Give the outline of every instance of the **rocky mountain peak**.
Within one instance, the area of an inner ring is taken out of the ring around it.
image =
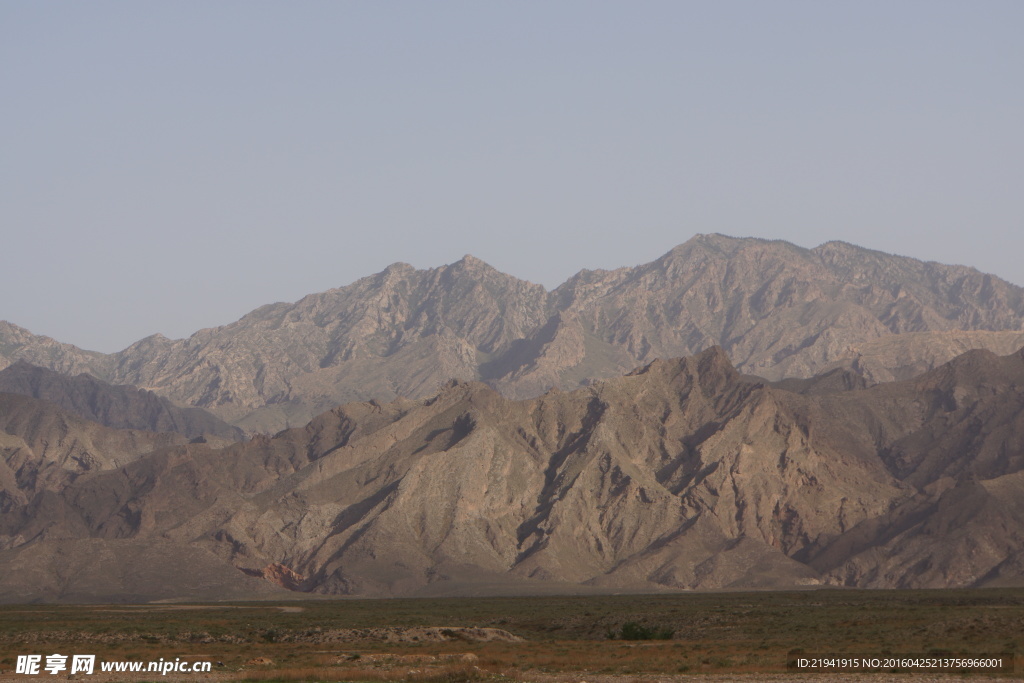
[[[482,268],[493,269],[491,266],[482,260],[472,255],[467,253],[455,264],[467,269],[475,269]]]
[[[673,250],[678,249],[684,250],[698,245],[707,248],[713,248],[728,253],[740,248],[751,245],[768,243],[770,241],[759,238],[748,238],[736,237],[719,233],[698,233],[688,241],[678,246]]]

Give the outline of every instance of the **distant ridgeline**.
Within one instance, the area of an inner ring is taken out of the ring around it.
[[[453,264],[425,271],[401,263],[347,286],[306,297],[296,303],[267,305],[224,327],[202,330],[185,341],[150,336],[115,354],[90,353],[0,322],[0,367],[20,360],[65,374],[87,373],[108,383],[146,388],[180,405],[203,408],[250,433],[273,433],[345,402],[431,396],[452,378],[483,381],[510,398],[528,398],[555,387],[567,390],[621,374],[658,358],[681,357],[719,345],[740,371],[772,379],[804,378],[833,369],[851,369],[868,384],[911,378],[973,348],[1008,355],[1024,345],[1024,289],[966,267],[923,262],[833,242],[809,250],[784,242],[701,234],[649,264],[609,271],[581,271],[553,291],[502,273],[470,255]]]

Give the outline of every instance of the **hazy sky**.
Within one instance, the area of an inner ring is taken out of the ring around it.
[[[864,1],[515,1],[39,2],[4,0],[0,5],[0,212],[4,280],[0,295],[0,318],[91,350],[114,351],[157,331],[175,338],[234,320],[255,306],[344,285],[398,260],[430,268],[473,254],[506,272],[553,287],[580,268],[609,268],[649,261],[700,232],[781,238],[807,247],[835,239],[925,259],[968,264],[1024,285],[1024,2]]]

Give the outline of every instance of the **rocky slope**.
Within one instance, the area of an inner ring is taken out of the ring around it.
[[[61,343],[49,337],[38,335],[34,335],[27,330],[0,319],[0,370],[19,360],[35,365],[48,368],[57,372],[74,375],[84,372],[99,376],[107,372],[111,360],[109,356],[96,352],[82,350],[72,345]]]
[[[553,391],[535,399],[512,401],[482,383],[453,381],[431,399],[347,404],[322,414],[305,426],[216,451],[196,443],[158,451],[111,470],[85,473],[56,491],[28,494],[0,514],[0,534],[10,548],[0,555],[0,595],[25,599],[24,557],[50,556],[65,543],[95,543],[111,556],[150,544],[174,547],[208,566],[235,567],[238,576],[291,590],[380,596],[554,590],[650,590],[776,587],[825,584],[879,587],[941,587],[1024,583],[1024,490],[1024,352],[1002,357],[975,350],[914,379],[862,388],[843,369],[815,379],[774,383],[739,374],[718,347],[689,358],[655,361],[626,376],[570,392]],[[97,579],[74,586],[74,595],[107,599],[118,589]],[[186,576],[173,586],[182,597],[192,589]]]
[[[203,407],[248,430],[272,432],[346,401],[428,396],[450,378],[484,381],[510,397],[530,397],[554,386],[568,389],[620,374],[654,359],[692,354],[713,345],[721,346],[740,370],[773,379],[808,376],[836,367],[854,369],[872,382],[909,378],[974,347],[1007,353],[1024,343],[1024,289],[970,268],[923,262],[833,242],[808,250],[784,242],[702,234],[651,263],[612,271],[582,271],[552,292],[505,274],[470,256],[454,264],[421,272],[401,263],[345,287],[306,297],[296,303],[267,305],[226,326],[201,331],[184,341],[152,336],[110,356],[86,353],[6,324],[0,327],[0,365],[19,358],[62,372],[87,372],[108,382],[141,386],[184,404]]]
[[[102,425],[119,429],[134,429],[158,432],[175,432],[191,438],[239,441],[243,436],[241,430],[228,424],[206,411],[198,408],[177,406],[164,397],[134,387],[110,385],[84,373],[71,376],[19,361],[0,372],[0,392],[20,394],[47,401],[66,411]]]
[[[114,469],[153,451],[186,443],[186,437],[178,434],[131,430],[111,429],[63,411],[51,403],[16,394],[0,393],[0,510],[7,511],[27,505],[40,493],[60,491],[83,473]],[[22,514],[36,514],[22,507]],[[5,541],[0,538],[0,547],[4,547]]]
[[[186,445],[188,438],[180,434],[109,428],[63,411],[52,403],[17,394],[0,393],[0,516],[4,521],[0,536],[0,602],[23,602],[40,599],[72,601],[93,600],[100,596],[106,601],[132,602],[181,596],[182,566],[188,566],[188,594],[203,599],[249,598],[282,590],[275,585],[248,577],[203,549],[158,538],[97,538],[63,518],[61,497],[82,477],[102,471],[113,471],[152,453]],[[130,481],[123,487],[145,486],[144,482]],[[172,509],[159,514],[176,514]]]

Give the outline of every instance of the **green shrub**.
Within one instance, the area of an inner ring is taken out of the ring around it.
[[[666,628],[658,628],[645,626],[636,622],[627,622],[620,627],[618,634],[610,630],[607,635],[611,639],[617,639],[634,641],[637,640],[670,640],[674,634],[674,630]]]

